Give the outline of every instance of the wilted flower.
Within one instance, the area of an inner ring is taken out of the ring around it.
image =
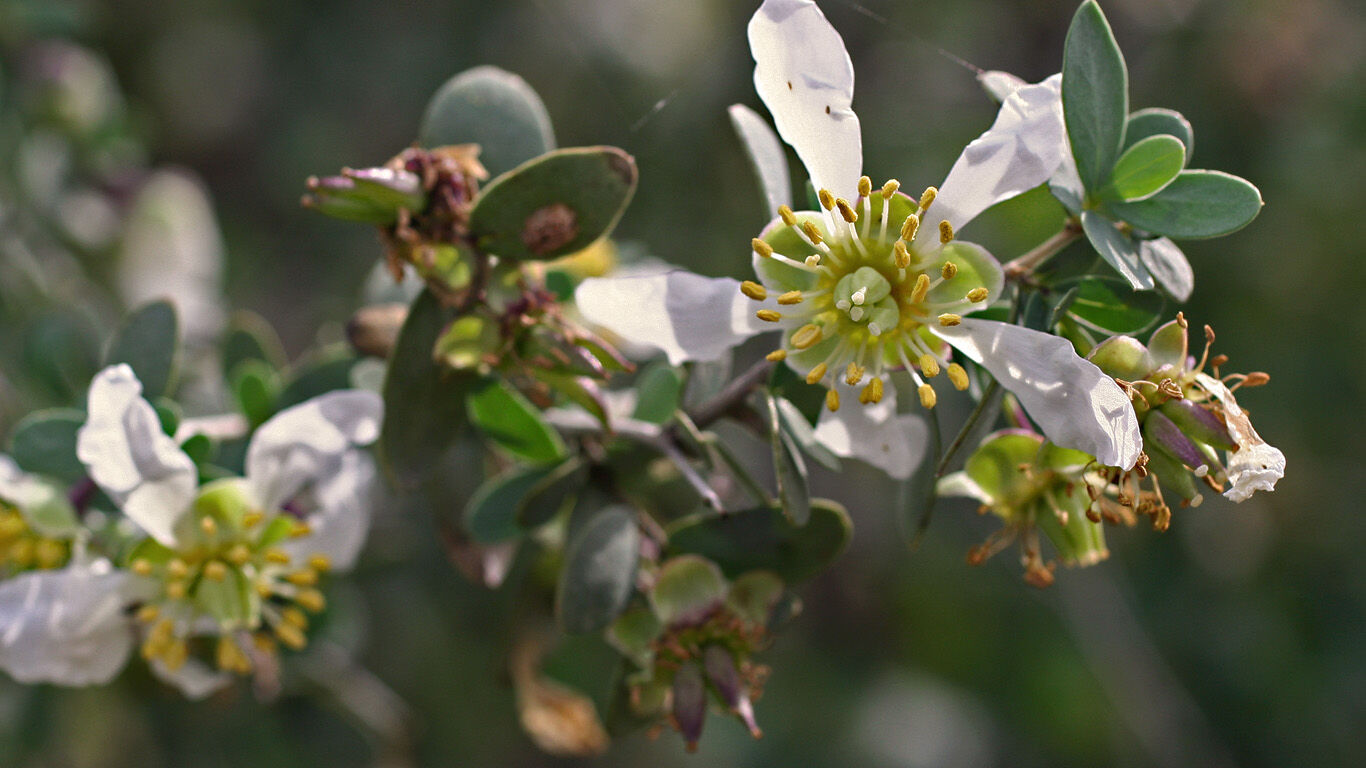
[[[817,433],[856,431],[867,438],[830,445],[837,453],[864,458],[900,478],[915,468],[886,461],[888,455],[914,453],[888,439],[888,413],[850,415],[844,403],[874,406],[892,394],[888,374],[904,369],[916,385],[922,407],[933,408],[938,396],[930,382],[943,371],[957,390],[968,388],[967,371],[949,359],[949,346],[984,367],[1017,397],[1053,442],[1098,456],[1107,464],[1131,467],[1141,451],[1137,423],[1116,383],[1076,355],[1066,340],[1010,324],[966,317],[997,299],[1004,284],[1001,266],[981,246],[957,240],[957,231],[990,206],[1044,183],[1056,170],[1065,151],[1057,78],[1019,89],[1006,99],[993,127],[966,148],[939,189],[929,187],[918,201],[900,192],[894,179],[877,189],[860,171],[862,160],[858,118],[851,110],[853,69],[839,35],[810,0],[767,0],[750,22],[749,37],[756,62],[755,85],[773,115],[779,132],[801,157],[819,194],[822,211],[795,212],[786,206],[752,244],[757,282],[704,278],[681,271],[636,278],[588,280],[575,296],[585,316],[627,338],[664,349],[672,363],[711,359],[750,336],[774,328],[783,330],[783,344],[769,359],[784,360],[811,383],[827,387],[827,406]]]

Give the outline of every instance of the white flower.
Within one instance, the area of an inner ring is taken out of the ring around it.
[[[194,698],[209,694],[228,680],[227,672],[249,672],[256,657],[278,641],[296,649],[305,643],[306,614],[321,611],[326,601],[315,587],[322,572],[351,566],[369,529],[368,501],[376,475],[372,460],[359,448],[377,438],[382,406],[377,394],[361,391],[334,391],[281,412],[258,429],[247,448],[245,477],[215,481],[199,487],[197,467],[161,429],[153,407],[141,397],[141,384],[127,365],[115,365],[98,373],[88,393],[88,420],[78,434],[77,453],[92,478],[127,516],[151,536],[132,550],[128,571],[111,569],[105,561],[73,565],[62,571],[27,574],[0,585],[0,662],[15,678],[78,685],[110,679],[122,665],[135,638],[126,611],[136,604],[143,652],[155,671]],[[197,636],[216,638],[216,669],[189,656],[188,639]]]
[[[1266,443],[1259,435],[1227,386],[1221,381],[1204,373],[1196,373],[1195,377],[1200,386],[1217,400],[1229,435],[1237,446],[1237,450],[1229,454],[1226,471],[1231,486],[1223,493],[1225,497],[1236,502],[1246,501],[1256,491],[1273,492],[1277,481],[1283,477],[1285,469],[1285,456],[1280,450]]]
[[[779,133],[798,152],[820,194],[823,211],[795,212],[787,208],[752,242],[757,282],[707,278],[679,271],[642,277],[587,280],[579,287],[575,298],[584,316],[629,340],[663,349],[672,363],[712,359],[752,335],[773,328],[783,329],[784,345],[772,355],[830,390],[818,432],[829,437],[832,452],[874,462],[896,477],[907,477],[916,466],[888,460],[894,454],[912,461],[920,450],[893,450],[885,440],[865,439],[893,414],[888,408],[858,414],[848,387],[860,385],[856,399],[865,406],[878,404],[892,392],[883,380],[893,370],[905,370],[914,381],[923,407],[933,407],[938,397],[928,381],[944,371],[957,390],[969,386],[965,370],[947,359],[949,346],[983,366],[1015,395],[1053,443],[1091,454],[1104,464],[1130,468],[1141,453],[1140,429],[1128,399],[1109,376],[1076,355],[1066,340],[1001,322],[963,317],[986,307],[1000,295],[1004,282],[1001,266],[982,247],[957,240],[956,233],[986,208],[1044,183],[1058,170],[1065,153],[1059,76],[1015,89],[1004,101],[993,127],[966,147],[939,189],[929,188],[918,202],[901,193],[895,180],[878,189],[860,175],[862,160],[858,119],[851,109],[854,73],[840,37],[811,0],[766,0],[749,24],[749,39],[756,63],[755,87],[773,114]]]
[[[0,577],[31,569],[56,569],[66,564],[80,536],[81,530],[73,506],[60,488],[42,479],[23,472],[11,458],[0,454]]]

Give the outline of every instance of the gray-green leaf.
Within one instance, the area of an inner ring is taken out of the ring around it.
[[[178,321],[174,307],[168,301],[154,301],[140,307],[131,314],[113,338],[105,360],[105,366],[121,363],[129,364],[142,384],[144,397],[150,399],[165,395],[173,385],[178,345]]]
[[[757,569],[771,570],[788,583],[804,581],[818,573],[843,552],[852,534],[852,523],[844,508],[828,500],[813,499],[810,520],[803,526],[795,526],[780,510],[764,507],[722,515],[710,512],[699,513],[679,520],[670,526],[666,552],[670,554],[692,553],[701,555],[713,561],[732,577]]]
[[[1087,191],[1099,190],[1108,178],[1123,145],[1128,109],[1128,83],[1125,62],[1104,14],[1094,0],[1086,0],[1077,10],[1066,37],[1061,91],[1066,125],[1079,175]]]
[[[1213,170],[1186,170],[1159,193],[1141,201],[1110,203],[1110,209],[1116,216],[1138,228],[1154,234],[1179,239],[1209,238],[1229,234],[1247,225],[1261,211],[1262,199],[1256,187],[1240,177]]]
[[[501,378],[491,378],[486,380],[467,396],[467,405],[470,418],[490,440],[500,447],[517,456],[534,463],[553,463],[565,456],[565,446],[561,438],[544,420],[537,409],[527,399]]]
[[[491,174],[498,175],[555,148],[555,141],[549,116],[539,96],[521,77],[493,66],[481,66],[461,73],[448,80],[433,96],[423,117],[418,141],[421,146],[429,148],[453,144],[476,143],[481,147],[479,160]]]
[[[556,615],[566,632],[578,634],[599,630],[607,626],[622,613],[633,591],[639,556],[640,535],[632,510],[622,506],[610,506],[602,509],[576,531],[566,547],[565,561],[556,596]]]
[[[84,477],[86,472],[76,453],[76,435],[85,420],[85,414],[75,409],[52,409],[33,412],[18,423],[11,437],[10,456],[27,472],[42,475],[71,484]]]
[[[1092,245],[1107,263],[1114,267],[1136,290],[1151,290],[1154,286],[1153,279],[1141,262],[1137,245],[1133,238],[1122,232],[1111,222],[1095,212],[1085,211],[1081,217],[1084,232]]]
[[[1117,162],[1111,177],[1110,188],[1118,199],[1129,201],[1145,198],[1155,194],[1172,182],[1183,169],[1185,158],[1185,147],[1177,137],[1163,134],[1148,137],[1130,146],[1121,156]]]
[[[1124,150],[1149,137],[1164,134],[1174,136],[1180,140],[1185,148],[1185,162],[1188,163],[1193,152],[1193,128],[1183,115],[1177,111],[1163,108],[1147,108],[1134,111],[1129,115],[1126,126]]]

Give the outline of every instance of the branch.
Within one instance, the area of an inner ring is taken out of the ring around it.
[[[1032,274],[1035,269],[1081,236],[1083,230],[1078,220],[1070,217],[1060,231],[1030,251],[1004,265],[1003,270],[1007,280],[1018,281]]]
[[[689,415],[695,425],[701,429],[705,429],[745,400],[752,392],[766,381],[773,366],[772,362],[765,359],[759,361],[731,382],[718,394],[692,411]]]

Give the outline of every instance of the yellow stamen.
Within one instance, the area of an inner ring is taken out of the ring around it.
[[[302,521],[297,521],[292,525],[289,535],[293,538],[298,538],[310,535],[312,532],[311,526],[307,523]]]
[[[858,181],[858,192],[861,197],[867,197],[871,194],[872,188],[871,179],[867,176],[862,176]]]
[[[761,320],[767,322],[779,322],[782,317],[781,313],[775,310],[769,309],[761,309],[756,312],[756,317]]]
[[[788,205],[781,205],[779,208],[779,215],[786,226],[796,226],[797,220],[793,211]]]
[[[141,576],[149,576],[153,571],[153,566],[151,562],[144,558],[139,558],[133,562],[131,568],[134,573]]]
[[[838,410],[840,405],[840,400],[838,392],[832,388],[827,391],[825,402],[829,411],[834,412]]]
[[[295,602],[306,610],[315,613],[321,612],[326,607],[326,601],[322,593],[315,589],[306,589],[300,591],[294,598]]]
[[[946,244],[950,242],[954,239],[954,231],[952,225],[946,220],[942,220],[939,224],[939,235],[941,244]]]
[[[909,242],[913,240],[919,227],[919,219],[917,215],[912,214],[907,216],[900,231],[900,238],[905,241]]]
[[[746,296],[757,301],[763,301],[767,299],[767,291],[765,287],[753,281],[747,280],[741,283],[741,292]]]
[[[894,257],[896,266],[900,269],[905,269],[909,267],[911,262],[911,256],[904,240],[897,240],[894,246]]]
[[[188,588],[186,583],[182,581],[171,581],[166,584],[165,591],[166,596],[173,600],[180,600],[185,598],[188,592]]]
[[[801,303],[803,299],[802,291],[797,290],[792,290],[780,295],[777,300],[778,304],[783,305],[793,305]]]
[[[988,297],[989,293],[988,289],[985,287],[978,287],[968,292],[966,298],[969,302],[976,303],[983,301]]]
[[[251,550],[244,544],[239,543],[233,546],[226,555],[226,559],[233,564],[240,567],[250,561],[251,557]]]
[[[918,276],[912,293],[911,300],[912,304],[920,304],[925,300],[930,286],[930,280],[926,274],[923,273]]]
[[[310,569],[305,569],[290,573],[284,578],[289,582],[298,586],[312,586],[317,584],[319,579],[318,574]]]
[[[184,561],[178,558],[174,558],[167,562],[166,567],[167,574],[174,579],[178,579],[186,577],[189,573],[189,567]]]
[[[858,215],[847,201],[842,198],[838,198],[835,202],[841,216],[847,223],[855,223],[858,219]]]
[[[953,363],[948,366],[947,374],[954,387],[959,391],[963,391],[967,390],[969,383],[967,374],[964,368],[957,363]]]
[[[309,621],[305,613],[297,608],[290,606],[281,610],[281,617],[287,623],[301,630],[307,630],[309,625]]]
[[[215,520],[209,516],[205,516],[200,519],[200,526],[203,533],[209,537],[213,537],[217,535],[218,526]]]
[[[265,514],[260,511],[251,511],[243,515],[242,520],[242,526],[245,528],[252,528],[263,522],[265,518]]]
[[[881,192],[882,195],[885,200],[889,200],[899,189],[899,181],[892,179],[886,182],[883,186]]]
[[[777,349],[766,355],[766,359],[772,362],[781,362],[786,358],[787,354],[786,350],[782,349]]]
[[[846,370],[845,380],[848,385],[853,386],[858,384],[864,376],[865,370],[855,362],[850,362]]]
[[[752,250],[760,256],[766,258],[771,257],[775,250],[765,241],[759,238],[753,238],[751,242]]]
[[[951,280],[958,274],[958,268],[955,262],[946,261],[941,270],[941,276],[946,280]]]
[[[250,660],[237,644],[233,638],[224,635],[218,642],[216,653],[217,666],[222,670],[242,674],[250,673],[252,666]]]
[[[802,223],[802,230],[814,245],[822,243],[823,239],[820,232],[811,220]]]
[[[267,562],[283,565],[290,563],[291,559],[290,555],[282,549],[276,548],[270,548],[264,552],[264,557]]]
[[[829,190],[823,188],[818,191],[818,197],[820,205],[827,211],[833,210],[836,204],[836,201],[833,195]]]
[[[818,364],[807,374],[806,379],[808,384],[814,385],[823,379],[827,371],[827,364],[823,362]]]
[[[52,569],[62,564],[66,556],[66,550],[60,542],[52,539],[41,539],[36,542],[35,554],[39,569]]]
[[[872,404],[879,403],[883,396],[883,386],[881,378],[873,378],[864,388],[860,394],[860,403],[865,404]]]
[[[940,368],[937,360],[932,356],[928,354],[924,354],[919,357],[918,364],[921,371],[927,378],[935,378],[940,372]]]
[[[313,554],[308,559],[308,566],[319,573],[325,573],[330,571],[332,567],[332,561],[327,555],[321,554]]]
[[[927,211],[937,196],[937,189],[932,186],[926,188],[920,199],[919,207],[922,212]]]
[[[159,616],[160,611],[157,605],[148,604],[143,606],[137,611],[136,616],[137,620],[143,623],[149,623],[153,621]]]
[[[282,622],[274,625],[273,630],[277,638],[286,646],[296,651],[302,649],[306,646],[307,642],[305,634],[296,627]]]
[[[165,667],[173,672],[178,670],[183,667],[188,657],[188,648],[186,643],[182,640],[175,640],[166,646],[160,655],[161,660]]]
[[[204,577],[213,581],[220,582],[227,578],[228,572],[227,566],[222,562],[216,560],[210,562],[205,565],[203,571]]]
[[[816,344],[822,339],[823,333],[821,328],[813,324],[807,324],[794,333],[791,340],[792,346],[800,350],[804,350]]]
[[[937,396],[933,387],[928,384],[921,384],[918,388],[918,393],[921,405],[926,409],[930,409],[934,408],[937,402]]]
[[[943,313],[938,316],[938,321],[941,326],[950,327],[959,325],[962,319],[960,315],[952,313]]]

